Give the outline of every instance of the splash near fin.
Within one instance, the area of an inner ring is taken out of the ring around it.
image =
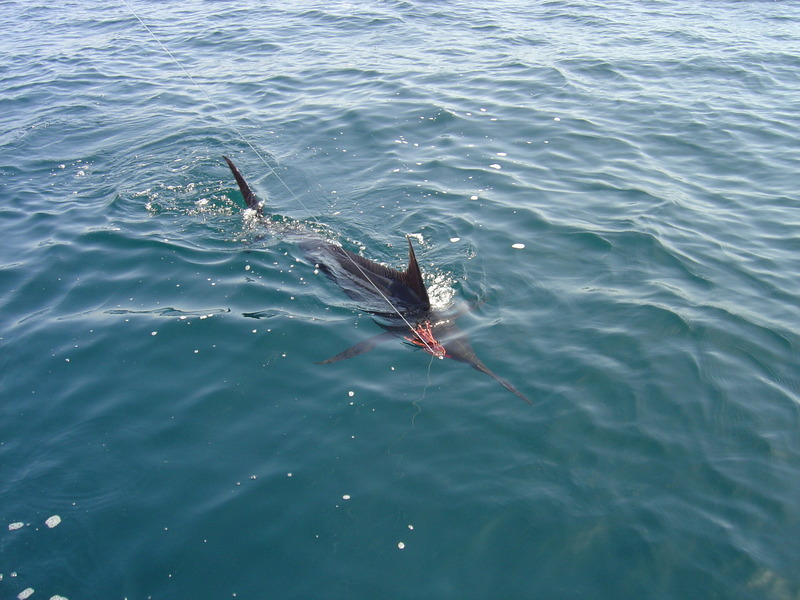
[[[223,156],[229,167],[238,185],[244,199],[248,207],[256,212],[258,215],[263,217],[263,209],[260,203],[249,187],[244,178],[233,163],[227,156]]]

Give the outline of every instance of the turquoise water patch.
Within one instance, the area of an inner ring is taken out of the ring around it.
[[[800,156],[798,7],[780,2],[501,2],[486,6],[421,2],[167,5],[136,0],[125,2],[100,6],[78,0],[69,4],[7,2],[1,12],[0,77],[4,110],[0,116],[0,284],[3,288],[0,339],[0,588],[5,598],[224,598],[797,598],[800,593],[800,451],[800,246],[796,172]],[[316,364],[381,331],[296,247],[296,232],[313,232],[386,265],[404,267],[409,234],[436,306],[473,307],[457,320],[483,361],[534,401],[529,407],[487,376],[454,361],[440,361],[395,339],[349,361]],[[232,156],[271,214],[272,232],[250,219],[221,155]]]

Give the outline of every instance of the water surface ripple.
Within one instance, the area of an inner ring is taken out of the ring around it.
[[[704,598],[800,599],[800,206],[797,195],[800,158],[800,7],[791,2],[507,0],[482,5],[425,1],[174,3],[127,0],[200,87],[191,81],[123,3],[11,1],[0,8],[0,235],[0,390],[0,587],[3,597],[88,598]],[[307,262],[287,236],[270,235],[248,223],[221,154],[233,156],[272,211],[377,260],[401,266],[405,233],[415,235],[424,272],[437,303],[483,303],[458,321],[485,362],[535,401],[529,408],[487,377],[453,361],[438,361],[395,342],[334,366],[315,364],[379,330]]]

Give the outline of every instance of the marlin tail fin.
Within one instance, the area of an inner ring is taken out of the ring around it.
[[[256,212],[259,216],[263,216],[263,209],[260,203],[249,187],[244,178],[231,160],[226,156],[222,156],[227,163],[238,185],[244,199],[248,207]]]

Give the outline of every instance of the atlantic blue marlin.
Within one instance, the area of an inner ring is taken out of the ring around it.
[[[319,364],[329,364],[367,352],[386,340],[398,337],[440,359],[449,358],[465,363],[493,378],[508,390],[529,404],[532,402],[509,382],[492,371],[479,359],[470,344],[466,333],[456,327],[454,321],[458,315],[445,315],[432,308],[411,241],[408,237],[408,267],[401,271],[376,263],[317,236],[309,235],[301,238],[298,245],[307,258],[332,280],[351,298],[357,301],[361,309],[370,314],[375,322],[386,331],[362,341]],[[261,219],[267,222],[262,204],[258,200],[233,162],[227,157],[223,157],[230,168],[247,206]]]

